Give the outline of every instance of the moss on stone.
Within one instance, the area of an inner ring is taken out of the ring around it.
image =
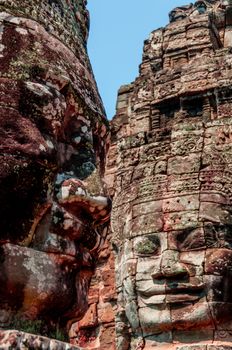
[[[35,320],[31,320],[23,318],[22,317],[21,315],[17,314],[7,327],[10,328],[14,329],[27,333],[38,335],[46,336],[60,341],[64,341],[65,342],[69,340],[68,336],[65,330],[61,329],[57,324],[55,327],[50,327],[43,321],[39,319]]]
[[[143,255],[147,254],[151,254],[155,252],[157,248],[157,246],[155,242],[154,242],[150,239],[144,239],[143,241],[139,242],[136,246],[136,252],[139,254],[143,254]]]

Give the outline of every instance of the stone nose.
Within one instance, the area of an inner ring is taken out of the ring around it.
[[[186,266],[179,259],[179,252],[171,250],[166,250],[168,251],[163,252],[161,259],[160,267],[159,271],[155,271],[152,275],[152,278],[158,279],[165,278],[172,278],[176,277],[176,278],[188,276],[188,270]]]

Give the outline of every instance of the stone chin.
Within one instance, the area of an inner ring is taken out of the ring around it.
[[[135,331],[137,326],[135,322],[135,318],[138,318],[140,324],[143,331],[147,334],[156,334],[173,330],[186,330],[201,329],[202,327],[213,328],[214,326],[214,321],[211,312],[210,304],[206,302],[205,297],[198,297],[194,298],[189,295],[172,295],[173,299],[168,301],[168,295],[154,295],[147,298],[142,297],[138,289],[137,292],[139,296],[137,301],[139,306],[136,312],[137,316],[134,317],[131,302],[126,305],[125,309],[128,320],[133,330]]]
[[[139,316],[141,324],[142,329],[145,334],[156,334],[173,330],[182,330],[187,331],[197,329],[201,329],[202,327],[211,329],[215,328],[213,322],[208,305],[205,303],[200,302],[195,304],[188,304],[174,307],[173,304],[172,310],[165,305],[155,305],[145,308],[139,308]]]

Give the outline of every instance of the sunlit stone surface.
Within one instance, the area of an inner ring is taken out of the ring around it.
[[[109,186],[114,194],[112,217],[113,243],[116,259],[116,284],[118,295],[116,320],[117,350],[167,348],[190,349],[218,349],[231,348],[232,322],[232,218],[231,214],[232,182],[232,61],[231,45],[232,5],[229,1],[198,1],[193,5],[180,7],[170,12],[170,24],[151,33],[145,43],[139,77],[131,84],[123,87],[119,90],[116,116],[112,122],[112,142],[108,175]]]

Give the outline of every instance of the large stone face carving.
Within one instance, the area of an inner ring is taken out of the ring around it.
[[[194,5],[175,9],[170,15],[171,23],[165,28],[152,32],[144,47],[143,61],[140,67],[140,76],[131,84],[119,90],[117,114],[112,123],[113,144],[111,150],[117,154],[116,174],[114,187],[116,191],[114,196],[112,217],[113,243],[116,256],[116,284],[118,292],[118,309],[116,317],[117,349],[152,349],[156,347],[186,347],[213,348],[225,345],[231,347],[232,321],[231,278],[232,260],[231,173],[232,167],[232,111],[231,66],[230,29],[227,25],[230,12],[229,4],[222,1],[199,1]]]
[[[29,320],[41,321],[40,332],[46,335],[52,330],[69,325],[83,316],[88,306],[87,301],[88,287],[100,246],[104,241],[106,230],[105,226],[109,216],[110,206],[102,180],[104,171],[108,129],[103,107],[98,93],[86,51],[86,41],[88,33],[88,16],[85,0],[57,1],[4,1],[0,2],[0,64],[1,68],[0,89],[0,156],[1,160],[0,181],[1,218],[0,223],[0,328],[18,327]]]

